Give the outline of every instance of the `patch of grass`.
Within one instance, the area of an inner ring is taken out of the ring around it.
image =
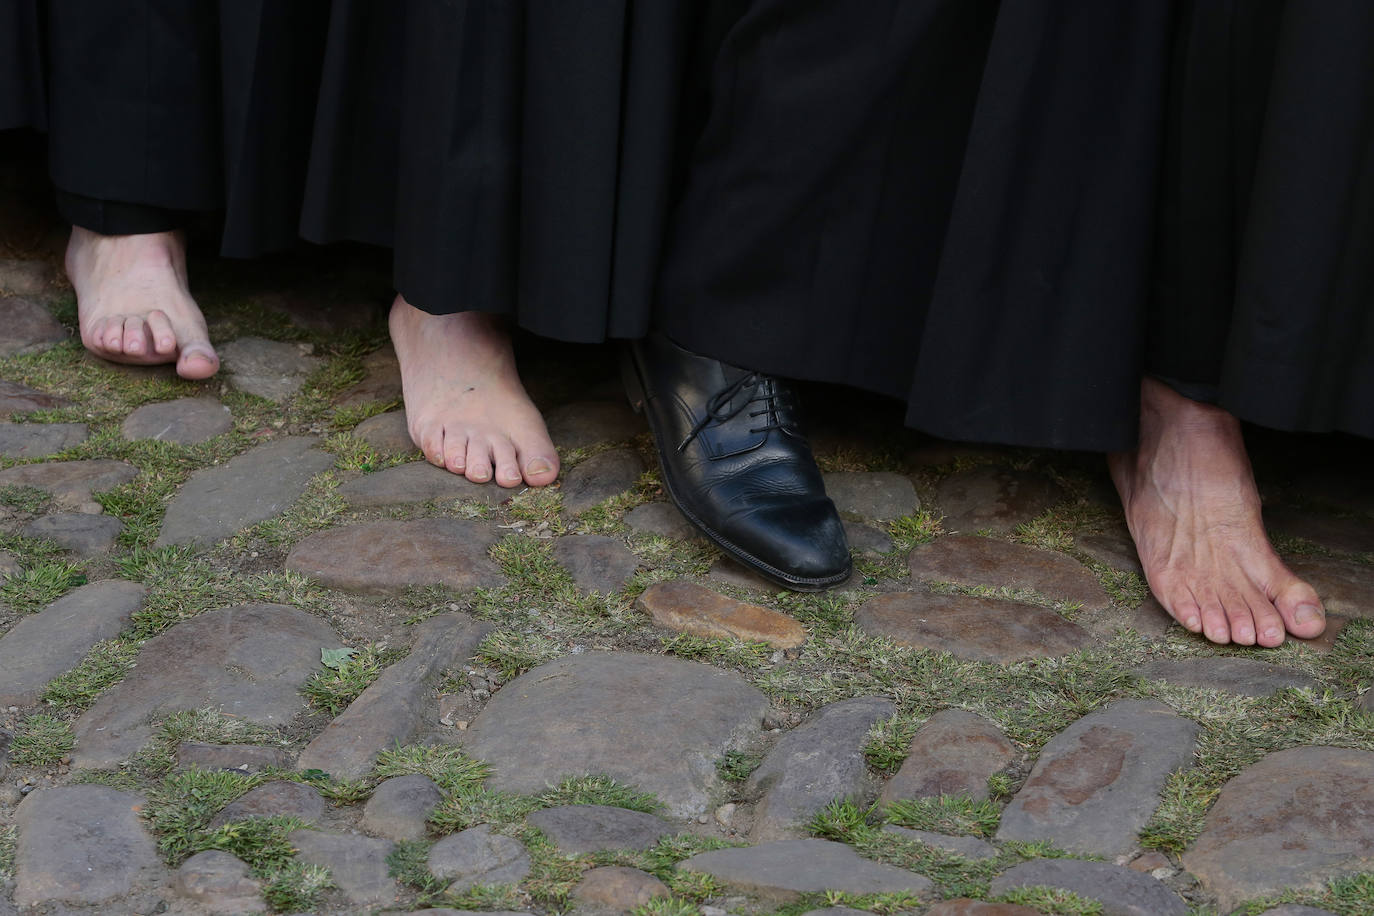
[[[17,827],[13,826],[0,827],[0,879],[11,879],[14,875],[14,865],[17,842]]]
[[[314,673],[300,689],[311,705],[334,716],[342,711],[381,675],[382,671],[405,654],[402,650],[370,644],[357,650],[351,657],[334,667],[325,667]]]
[[[942,532],[941,519],[926,510],[920,510],[912,515],[900,517],[888,523],[887,530],[893,542],[895,552],[903,556],[916,546],[933,540]]]
[[[45,513],[52,500],[51,495],[45,491],[37,488],[17,485],[5,485],[0,487],[0,504],[15,510],[20,513],[31,515],[40,515]]]
[[[389,875],[421,895],[419,905],[423,906],[444,890],[450,882],[436,877],[430,872],[427,862],[432,843],[426,840],[402,840],[397,842],[387,857],[388,871]]]
[[[566,654],[560,643],[538,632],[526,631],[514,632],[507,630],[498,630],[489,634],[480,644],[475,657],[483,664],[499,671],[503,679],[508,680],[532,668]]]
[[[282,513],[236,534],[229,542],[230,550],[245,550],[249,545],[262,544],[271,547],[289,546],[311,533],[324,529],[347,509],[346,503],[338,493],[338,482],[332,470],[314,476],[308,483],[304,493]]]
[[[224,849],[238,855],[241,848],[246,854],[259,855],[249,840],[268,828],[253,824],[257,819],[230,824],[210,833],[204,831],[211,819],[226,805],[263,781],[262,775],[227,771],[193,769],[167,774],[148,794],[142,815],[158,838],[158,847],[170,865],[175,865],[192,853],[206,849]]]
[[[875,723],[870,729],[864,750],[865,758],[869,766],[884,776],[895,774],[910,752],[911,743],[920,724],[908,717],[899,715]]]
[[[448,795],[461,795],[477,791],[490,773],[490,767],[485,763],[465,755],[460,748],[449,745],[412,745],[383,751],[379,755],[374,770],[377,777],[382,779],[411,774],[426,775]]]
[[[701,872],[686,870],[675,870],[664,880],[673,896],[700,903],[721,894],[722,886],[714,876]]]
[[[1098,901],[1085,898],[1067,890],[1045,887],[1027,887],[1013,889],[995,898],[995,901],[1029,907],[1049,916],[1098,916],[1103,913],[1103,904]]]
[[[620,783],[607,775],[584,775],[565,778],[555,787],[541,794],[537,799],[541,804],[548,807],[571,805],[600,805],[623,808],[648,813],[654,813],[662,809],[662,804],[653,794],[640,791]]]
[[[716,763],[716,772],[721,779],[730,782],[745,782],[763,760],[763,754],[740,751],[728,751]]]
[[[948,834],[988,837],[995,833],[1000,821],[1000,808],[989,800],[976,801],[964,795],[943,795],[934,798],[904,799],[890,803],[885,811],[886,821],[899,826]]]
[[[652,898],[646,903],[629,910],[630,916],[700,916],[702,909],[694,902],[676,897],[675,896]]]
[[[464,911],[520,911],[524,909],[524,903],[516,885],[474,886],[460,893],[445,894],[443,901],[446,907]]]
[[[21,766],[42,766],[57,763],[72,750],[75,744],[74,735],[66,722],[49,715],[38,714],[27,717],[17,725],[9,749],[10,763]]]
[[[335,886],[328,867],[295,861],[290,861],[261,873],[264,898],[275,911],[284,913],[311,912],[317,907],[325,891]]]
[[[723,667],[741,670],[752,670],[767,661],[774,652],[773,647],[763,642],[747,642],[729,639],[712,639],[686,634],[677,634],[670,637],[658,637],[662,653],[685,659],[705,662]]]
[[[501,568],[515,590],[530,594],[549,595],[564,591],[570,594],[576,593],[570,576],[552,555],[553,543],[551,539],[543,539],[520,535],[513,535],[504,538],[491,549],[490,556]]]
[[[1367,916],[1374,911],[1374,871],[1332,879],[1321,891],[1290,890],[1279,895],[1248,902],[1235,910],[1232,916],[1256,916],[1272,908],[1285,904],[1296,904],[1312,907],[1331,912],[1340,916]]]
[[[827,907],[843,907],[880,914],[890,914],[918,908],[924,904],[917,895],[905,892],[857,895],[841,891],[830,890],[823,895],[820,902]]]
[[[288,864],[297,851],[287,839],[290,832],[309,826],[297,818],[281,816],[253,817],[228,822],[212,831],[202,833],[196,840],[193,851],[212,849],[227,851],[244,861],[256,872],[261,874]]]
[[[25,614],[40,610],[70,590],[85,583],[87,578],[80,564],[52,560],[25,567],[0,582],[0,602],[9,605],[16,613]]]
[[[50,682],[42,695],[43,701],[65,711],[81,711],[93,704],[100,693],[121,680],[132,668],[141,645],[138,641],[118,638],[98,642],[78,665]]]
[[[807,827],[814,836],[845,843],[858,831],[865,827],[869,816],[873,811],[872,807],[865,808],[848,799],[838,799],[831,802],[815,815]]]
[[[531,797],[480,789],[449,796],[430,816],[429,822],[438,832],[446,834],[482,824],[497,826],[519,824],[528,813],[541,807],[539,802]]]

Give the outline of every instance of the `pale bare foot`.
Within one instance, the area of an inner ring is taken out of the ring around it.
[[[175,362],[177,374],[188,379],[203,379],[216,373],[220,361],[209,341],[205,321],[188,288],[184,238],[178,231],[110,237],[74,226],[66,253],[66,269],[77,295],[81,337],[87,349],[106,360],[143,365]]]
[[[1294,575],[1275,554],[1263,528],[1260,499],[1237,419],[1224,410],[1183,397],[1163,383],[1148,378],[1143,383],[1140,445],[1136,452],[1110,454],[1108,461],[1151,589],[1168,612],[1190,631],[1202,633],[1212,642],[1272,647],[1283,643],[1286,632],[1305,638],[1315,637],[1325,628],[1324,610],[1314,589]]]
[[[517,374],[510,336],[497,316],[473,311],[435,316],[415,308],[398,295],[390,312],[389,327],[401,369],[403,392],[410,436],[429,461],[480,484],[493,479],[503,487],[548,485],[556,479],[560,461],[538,410],[530,400]]]

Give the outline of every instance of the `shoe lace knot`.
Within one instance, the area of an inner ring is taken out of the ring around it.
[[[756,434],[785,429],[788,424],[783,412],[788,407],[785,389],[781,391],[775,378],[756,372],[749,372],[715,392],[707,401],[705,414],[694,426],[677,450],[682,452],[707,428],[714,423],[720,425],[734,418],[751,405],[763,405],[747,413],[750,418],[765,417],[762,425],[749,428],[749,434]],[[749,397],[736,399],[748,389],[753,389]]]

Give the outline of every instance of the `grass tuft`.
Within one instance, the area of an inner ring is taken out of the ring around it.
[[[886,821],[899,826],[948,834],[988,837],[996,833],[1000,820],[1000,810],[996,804],[987,800],[976,801],[967,796],[942,795],[934,798],[904,799],[890,803],[885,810]]]
[[[647,813],[654,813],[662,809],[662,804],[653,794],[640,791],[620,783],[607,775],[584,775],[565,778],[555,787],[540,795],[537,800],[546,807],[573,805],[599,805],[624,808]]]
[[[29,716],[18,724],[10,744],[9,757],[12,764],[23,766],[42,766],[57,763],[71,751],[75,744],[75,739],[67,722],[48,715],[37,714]]]

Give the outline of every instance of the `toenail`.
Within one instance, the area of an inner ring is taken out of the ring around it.
[[[1196,632],[1200,625],[1200,621],[1198,617],[1194,616],[1189,616],[1184,622],[1185,627]]]
[[[1263,635],[1265,639],[1274,639],[1281,635],[1280,630],[1274,627],[1269,627],[1264,630]]]
[[[535,458],[528,463],[526,467],[526,473],[533,475],[545,473],[551,470],[552,466],[546,459],[540,458]]]
[[[1310,604],[1299,605],[1295,613],[1295,620],[1299,623],[1306,623],[1315,622],[1321,620],[1323,615],[1320,609]]]

